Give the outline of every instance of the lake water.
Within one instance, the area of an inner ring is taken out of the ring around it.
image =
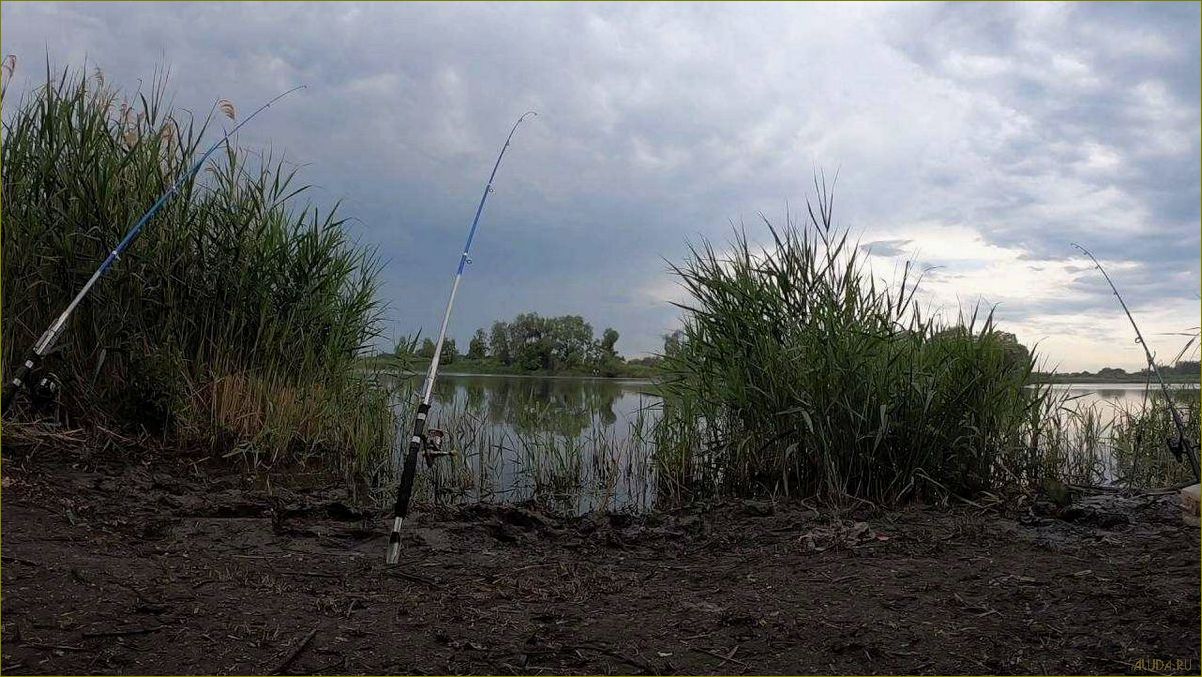
[[[1092,404],[1097,404],[1112,411],[1116,408],[1139,407],[1145,400],[1145,385],[1141,383],[1086,383],[1084,384],[1052,384],[1052,388],[1054,392],[1067,394],[1077,406]],[[1198,384],[1170,384],[1170,388],[1179,391],[1198,391]]]
[[[650,457],[650,429],[658,414],[659,399],[648,381],[608,379],[443,375],[436,384],[429,425],[448,431],[448,446],[457,452],[454,456],[437,460],[431,470],[419,472],[419,492],[441,501],[519,501],[538,499],[562,511],[582,513],[596,508],[637,510],[651,506],[656,496]],[[1144,384],[1103,383],[1099,384],[1056,384],[1053,391],[1066,397],[1066,408],[1093,406],[1106,424],[1116,410],[1138,408],[1144,400]],[[406,448],[412,414],[408,404],[399,412],[404,425],[397,435],[397,450]],[[394,467],[399,467],[399,453],[394,458]]]
[[[650,462],[649,432],[658,414],[659,400],[648,381],[611,379],[443,375],[436,383],[428,425],[447,431],[447,443],[456,454],[436,461],[419,490],[441,501],[519,501],[538,499],[563,512],[582,513],[597,509],[619,510],[647,508],[654,502],[654,485]],[[403,411],[404,430],[398,431],[397,450],[406,448],[412,412]],[[394,467],[399,467],[400,455],[394,456]]]

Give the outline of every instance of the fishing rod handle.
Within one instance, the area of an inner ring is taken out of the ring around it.
[[[6,414],[15,400],[16,396],[25,385],[25,380],[41,360],[41,356],[32,351],[16,369],[12,379],[6,382],[3,388],[0,404],[0,415]]]
[[[426,401],[419,405],[407,453],[405,457],[394,510],[394,520],[389,539],[386,559],[386,563],[391,565],[399,562],[401,546],[401,530],[404,520],[407,516],[416,472],[417,457],[421,449],[426,417],[430,407]]]
[[[416,471],[416,465],[417,457],[421,449],[426,419],[430,406],[427,402],[419,405],[413,429],[402,471],[396,502],[394,506],[394,517],[403,519],[407,517]]]

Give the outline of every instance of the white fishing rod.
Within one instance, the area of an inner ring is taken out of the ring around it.
[[[400,530],[407,516],[414,482],[418,454],[423,451],[438,451],[442,440],[428,440],[425,430],[425,423],[429,409],[447,329],[459,285],[466,265],[470,263],[469,253],[487,197],[492,191],[492,185],[503,157],[519,125],[529,116],[538,116],[535,111],[527,111],[516,121],[499,153],[479,203],[457,266],[433,355],[424,383],[406,455],[404,461],[394,509],[394,520],[390,536],[386,560],[389,565],[399,563],[401,544]]]
[[[280,94],[257,109],[227,132],[206,150],[187,172],[180,175],[177,179],[136,222],[108,255],[64,310],[41,336],[4,386],[0,400],[0,414],[6,413],[15,399],[15,395],[28,385],[25,381],[38,367],[45,356],[49,354],[66,327],[71,315],[101,277],[108,272],[126,250],[137,238],[147,224],[170,199],[175,196],[184,184],[198,173],[206,160],[237,131],[274,103],[305,86],[301,85]],[[234,108],[229,102],[222,100],[218,105],[230,118],[234,119]]]

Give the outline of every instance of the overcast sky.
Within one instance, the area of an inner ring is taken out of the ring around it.
[[[807,198],[814,171],[839,172],[836,220],[850,227],[871,250],[874,269],[886,278],[906,258],[937,268],[927,275],[925,301],[953,315],[961,304],[996,303],[1001,324],[1062,369],[1141,366],[1143,356],[1105,283],[1069,245],[1080,241],[1102,258],[1149,334],[1190,331],[1199,326],[1200,20],[1198,4],[984,5],[726,5],[186,3],[5,3],[0,11],[2,51],[19,56],[16,88],[36,82],[47,54],[54,66],[100,66],[110,81],[133,90],[160,65],[169,66],[177,105],[201,111],[225,97],[245,110],[300,82],[309,88],[248,126],[240,140],[252,148],[284,149],[325,204],[340,200],[357,238],[386,259],[382,294],[389,304],[387,334],[436,330],[459,250],[495,154],[514,120],[528,108],[541,115],[519,131],[490,197],[451,328],[462,346],[474,328],[523,312],[583,314],[596,328],[617,327],[626,355],[653,353],[679,320],[669,301],[682,297],[663,260],[681,260],[691,238],[727,239],[733,222],[745,221],[753,238],[764,236],[757,213],[777,221]],[[1166,359],[1182,347],[1183,337],[1158,335],[1149,339]]]

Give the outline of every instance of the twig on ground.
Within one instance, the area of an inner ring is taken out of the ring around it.
[[[113,637],[144,634],[148,634],[160,630],[164,626],[160,625],[158,626],[110,630],[106,631],[85,632],[81,635],[86,638]]]
[[[24,641],[23,644],[28,646],[45,649],[69,651],[88,651],[87,647],[77,646],[62,645],[52,644],[47,644],[38,642]]]
[[[747,668],[747,663],[733,657],[739,648],[737,644],[729,653],[728,655],[723,655],[713,651],[697,647],[689,647],[691,650],[706,654],[716,658],[721,659],[722,663],[719,663],[719,667],[729,661],[740,665]]]
[[[312,640],[318,629],[315,627],[297,644],[285,659],[271,674],[276,675],[282,674],[299,656]]]
[[[41,566],[36,562],[23,558],[12,556],[1,556],[0,561],[7,563],[17,563],[30,566]]]
[[[298,571],[284,570],[277,572],[281,574],[305,577],[312,577],[334,579],[339,579],[343,577],[336,574],[317,572],[306,572]]]
[[[385,572],[385,575],[400,578],[411,581],[421,583],[435,589],[441,589],[442,585],[431,579],[418,575],[394,569]]]
[[[654,669],[649,665],[645,663],[629,657],[619,652],[606,648],[593,645],[574,645],[568,648],[577,649],[582,649],[594,651],[619,659],[642,670],[647,673],[655,673]]]

